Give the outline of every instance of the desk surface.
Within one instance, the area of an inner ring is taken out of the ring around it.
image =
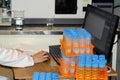
[[[31,80],[32,78],[33,73],[36,72],[58,72],[57,67],[57,66],[56,62],[52,59],[51,60],[43,63],[37,64],[34,65],[34,66],[23,68],[13,68],[13,72],[14,72],[15,79],[24,79]],[[110,73],[108,73],[108,76],[117,76],[117,74],[112,68]],[[61,75],[60,78],[63,78]],[[71,76],[71,78],[72,78],[72,77]]]
[[[58,72],[57,67],[55,66],[57,66],[56,62],[52,59],[49,61],[37,64],[34,65],[34,66],[23,68],[13,68],[14,75],[15,79],[31,79],[34,72]]]

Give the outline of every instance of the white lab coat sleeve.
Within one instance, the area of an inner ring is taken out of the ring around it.
[[[24,53],[24,54],[21,52],[14,49],[12,49],[0,48],[0,64],[5,66],[16,67],[24,67],[33,66],[34,64],[33,58],[31,56]]]

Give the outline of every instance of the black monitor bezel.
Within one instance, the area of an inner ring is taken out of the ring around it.
[[[97,7],[90,5],[88,5],[87,8],[84,20],[83,24],[83,28],[85,28],[85,22],[88,14],[93,11],[96,10],[105,14],[109,15],[113,17],[115,21],[114,27],[112,27],[114,29],[111,29],[112,28],[110,27],[111,28],[109,29],[113,31],[110,31],[109,32],[108,36],[112,36],[111,37],[110,39],[112,40],[107,39],[106,44],[110,43],[109,44],[108,46],[110,47],[106,47],[105,47],[104,51],[100,50],[97,46],[95,46],[94,51],[99,54],[105,54],[106,58],[109,59],[111,57],[113,45],[116,32],[118,25],[119,21],[119,17],[113,14],[103,10]],[[108,48],[109,48],[107,51],[105,50]],[[88,30],[88,32],[89,32],[89,31]],[[94,45],[94,44],[93,43],[93,45]]]

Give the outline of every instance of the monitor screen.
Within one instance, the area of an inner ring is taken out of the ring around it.
[[[92,43],[95,47],[94,49],[96,53],[101,54],[105,54],[106,58],[109,59],[111,55],[113,43],[114,41],[115,34],[118,24],[119,17],[110,13],[100,9],[91,5],[88,5],[84,21],[83,26],[87,31],[91,33],[92,37]]]

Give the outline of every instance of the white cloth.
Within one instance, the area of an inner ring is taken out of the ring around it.
[[[16,67],[26,67],[34,65],[34,62],[32,57],[31,56],[21,52],[14,49],[12,49],[0,48],[0,64],[5,66]]]
[[[7,78],[8,77],[0,76],[0,80],[11,80]]]

